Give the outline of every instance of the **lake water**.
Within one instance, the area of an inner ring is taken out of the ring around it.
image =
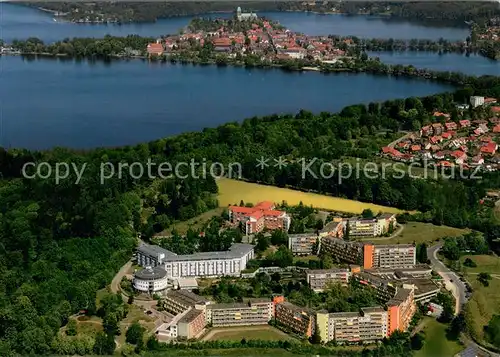
[[[432,94],[449,90],[450,86],[414,79],[401,79],[358,74],[286,73],[276,69],[265,70],[230,67],[179,65],[152,63],[142,60],[91,63],[46,59],[29,61],[20,57],[0,56],[1,77],[0,86],[0,146],[40,149],[61,146],[80,148],[133,144],[189,131],[194,131],[232,121],[240,121],[249,117],[280,113],[294,113],[303,108],[316,112],[325,111],[337,111],[350,104]]]
[[[476,76],[487,75],[495,75],[500,76],[500,61],[495,61],[479,55],[473,55],[467,56],[464,54],[452,53],[448,53],[440,55],[432,52],[408,52],[368,52],[369,56],[374,57],[379,57],[382,62],[389,64],[395,64],[412,65],[418,68],[426,68],[438,71],[444,71],[461,72]]]
[[[7,41],[14,39],[25,39],[29,37],[37,37],[47,42],[52,42],[69,37],[101,37],[107,34],[122,36],[133,34],[155,37],[161,35],[176,33],[180,29],[188,24],[192,17],[184,17],[159,20],[155,23],[114,25],[96,24],[76,24],[65,22],[55,22],[52,15],[35,9],[13,4],[0,3],[0,37]],[[444,38],[450,40],[464,40],[468,35],[468,28],[444,27],[439,27],[401,21],[391,20],[377,17],[361,16],[324,15],[308,13],[286,12],[267,13],[263,12],[258,14],[278,21],[291,30],[311,35],[327,35],[332,34],[344,36],[351,35],[368,38],[386,38],[409,39],[413,38],[428,39],[435,39]],[[219,14],[214,16],[232,16]]]

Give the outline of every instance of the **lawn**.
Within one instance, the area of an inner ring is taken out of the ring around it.
[[[460,259],[462,266],[466,273],[474,273],[487,272],[491,274],[500,274],[500,258],[492,255],[464,255]],[[463,266],[463,262],[468,258],[469,258],[477,264],[477,267],[471,268],[473,267],[467,267]]]
[[[416,357],[451,357],[465,348],[459,342],[451,341],[446,338],[446,329],[448,325],[437,322],[434,318],[426,317],[424,319],[425,326],[422,331],[425,335],[424,347],[413,355]]]
[[[238,328],[217,328],[213,329],[205,336],[204,340],[221,340],[240,341],[244,338],[247,340],[290,340],[294,338],[277,329],[270,326],[263,325],[265,326],[258,326]]]
[[[216,357],[225,356],[252,357],[260,357],[264,356],[275,357],[297,357],[298,355],[283,349],[261,348],[234,348],[232,349],[207,349],[203,350],[203,356],[218,356]],[[170,356],[175,357],[182,356],[191,357],[194,355],[193,350],[183,350],[174,349],[158,352],[146,352],[144,356],[147,357],[165,357]]]
[[[175,228],[180,235],[186,234],[189,228],[196,229],[200,228],[210,219],[215,216],[219,216],[223,213],[223,208],[215,208],[217,209],[210,210],[200,215],[185,221],[175,223],[166,230],[157,235],[159,236],[166,235],[170,235]]]
[[[272,201],[278,203],[285,201],[290,205],[297,205],[300,201],[305,205],[312,206],[319,209],[357,214],[361,213],[365,209],[370,209],[374,212],[402,213],[403,211],[396,208],[388,207],[367,203],[335,197],[299,191],[290,189],[264,185],[229,179],[221,179],[217,182],[219,190],[218,200],[221,207],[227,207],[228,205],[239,204],[242,199],[246,203],[251,203],[255,204],[261,201]]]
[[[370,241],[376,244],[410,244],[414,242],[419,243],[427,242],[428,244],[447,236],[459,236],[469,232],[467,229],[461,229],[445,226],[437,226],[429,223],[413,222],[409,222],[404,227],[403,231],[398,236],[391,238],[367,238],[362,240]]]
[[[317,256],[315,255],[311,255],[309,256],[295,256],[293,260],[294,264],[299,261],[308,263],[311,260],[318,261],[321,259]]]
[[[487,325],[493,315],[500,313],[500,279],[493,277],[489,282],[489,286],[485,287],[477,281],[477,275],[472,273],[467,275],[467,279],[472,286],[473,292],[471,300],[467,303],[466,310],[466,318],[469,329],[472,335],[479,341],[484,342],[484,326]],[[478,272],[482,271],[486,271],[486,267],[478,267]],[[491,263],[490,259],[487,261]],[[500,260],[500,258],[495,259]]]

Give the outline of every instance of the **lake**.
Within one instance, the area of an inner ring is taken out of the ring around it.
[[[432,52],[414,52],[407,51],[405,52],[368,52],[369,57],[379,57],[382,62],[389,64],[395,64],[412,65],[418,68],[426,68],[438,71],[445,71],[460,72],[478,76],[485,75],[495,75],[500,76],[500,61],[495,61],[479,55],[471,54],[469,57],[464,54],[452,53],[448,53],[440,55]]]
[[[62,21],[54,22],[52,14],[19,5],[6,3],[0,3],[0,37],[9,42],[13,39],[25,39],[31,37],[37,37],[46,42],[52,42],[66,38],[79,37],[102,37],[107,34],[118,36],[124,36],[131,34],[156,37],[161,35],[177,33],[180,29],[188,24],[192,17],[184,17],[165,19],[160,20],[155,23],[113,25],[101,24],[76,24]],[[431,26],[412,22],[388,19],[379,17],[360,16],[327,15],[293,12],[279,12],[269,13],[264,12],[257,14],[277,21],[294,31],[300,32],[311,35],[328,35],[332,34],[346,36],[350,35],[367,38],[385,38],[406,39],[416,38],[425,39],[435,39],[444,38],[450,40],[464,40],[468,35],[469,30],[465,27],[460,28],[454,27]],[[213,16],[231,16],[231,14],[222,15],[218,14]]]
[[[227,67],[162,64],[139,60],[117,61],[111,63],[49,59],[27,60],[21,57],[3,56],[0,60],[1,73],[0,90],[0,146],[42,149],[57,146],[84,148],[133,144],[190,131],[194,131],[232,121],[240,121],[249,117],[280,113],[295,113],[304,108],[315,112],[340,110],[347,105],[414,96],[423,96],[453,89],[449,86],[422,80],[371,76],[366,74],[324,74],[315,72],[287,73],[277,69],[264,70]]]

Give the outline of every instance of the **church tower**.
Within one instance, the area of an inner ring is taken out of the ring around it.
[[[239,19],[240,21],[241,17],[242,12],[241,7],[238,7],[236,13],[238,21]]]

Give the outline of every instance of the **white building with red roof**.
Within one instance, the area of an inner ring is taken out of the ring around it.
[[[244,233],[248,235],[258,233],[265,229],[271,230],[280,229],[288,231],[291,221],[291,217],[284,211],[275,210],[275,203],[268,201],[263,201],[252,207],[230,206],[228,210],[230,222],[234,224],[242,224]]]

